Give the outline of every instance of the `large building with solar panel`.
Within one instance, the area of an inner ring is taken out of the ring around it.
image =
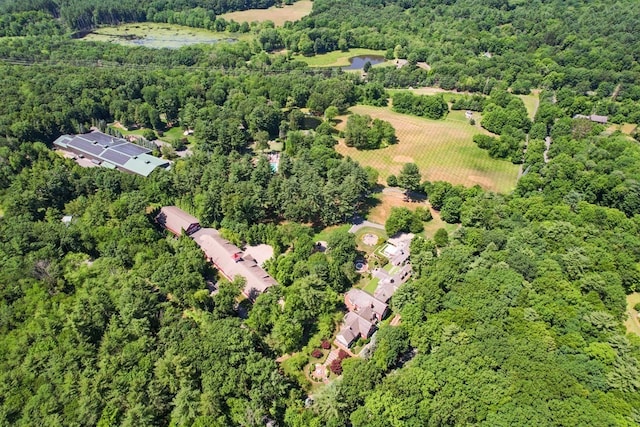
[[[73,153],[80,157],[90,159],[93,163],[107,168],[119,170],[147,177],[157,168],[169,168],[170,161],[153,156],[150,149],[131,143],[123,139],[114,137],[98,131],[94,131],[86,134],[74,135],[64,135],[58,138],[53,144],[60,149]]]

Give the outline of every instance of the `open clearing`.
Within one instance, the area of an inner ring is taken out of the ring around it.
[[[444,227],[450,234],[458,228],[459,224],[448,224],[441,219],[439,212],[434,210],[428,202],[411,202],[405,201],[402,192],[391,192],[389,193],[378,193],[374,196],[379,202],[367,215],[368,220],[382,224],[384,224],[388,218],[393,207],[404,207],[413,211],[419,207],[424,207],[429,209],[432,215],[432,220],[424,223],[424,237],[433,238],[437,230]]]
[[[345,67],[350,65],[349,59],[356,56],[385,56],[385,51],[360,48],[355,48],[345,52],[341,51],[335,51],[324,54],[307,57],[303,56],[296,56],[293,58],[307,63],[311,67]],[[388,61],[376,66],[381,66],[388,63],[392,63],[394,61]]]
[[[625,325],[628,333],[634,333],[640,336],[640,319],[638,316],[639,313],[633,308],[636,304],[640,303],[640,292],[636,292],[627,296],[627,318],[625,322]]]
[[[539,106],[539,90],[533,90],[531,94],[527,95],[515,95],[522,99],[527,110],[529,118],[533,120]]]
[[[421,170],[423,179],[431,181],[447,181],[453,184],[461,184],[467,186],[479,185],[486,190],[504,193],[510,192],[516,185],[519,167],[508,161],[490,158],[486,151],[477,147],[472,139],[473,135],[487,132],[478,126],[471,126],[465,118],[463,111],[453,111],[443,120],[433,120],[396,113],[385,107],[357,106],[350,108],[351,113],[363,114],[388,121],[395,127],[398,140],[397,144],[377,150],[359,150],[345,145],[342,140],[336,148],[344,156],[349,156],[364,166],[370,166],[379,171],[382,184],[390,174],[398,174],[406,162],[415,162]],[[342,115],[337,129],[344,129],[347,117]]]
[[[176,49],[184,46],[203,43],[208,44],[226,41],[246,40],[252,38],[251,34],[242,34],[219,32],[213,32],[203,29],[160,23],[133,23],[115,26],[103,27],[97,29],[85,36],[81,40],[117,43],[128,46],[143,46],[155,48],[167,48]]]
[[[291,5],[287,5],[283,7],[273,7],[266,9],[253,9],[242,11],[231,12],[218,16],[228,21],[234,21],[239,23],[246,22],[257,22],[272,21],[277,26],[283,26],[286,21],[293,22],[299,20],[310,13],[312,9],[313,2],[309,0],[300,0]]]

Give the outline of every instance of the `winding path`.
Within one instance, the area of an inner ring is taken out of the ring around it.
[[[543,153],[544,163],[548,163],[549,161],[548,153],[552,142],[552,140],[550,136],[547,136],[545,139],[545,150]]]

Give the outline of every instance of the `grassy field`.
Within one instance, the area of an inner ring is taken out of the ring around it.
[[[531,94],[527,95],[516,95],[521,99],[522,99],[524,103],[528,113],[529,118],[532,119],[534,118],[538,108],[539,104],[539,91],[535,90]]]
[[[628,333],[634,333],[640,336],[640,318],[638,318],[638,312],[633,308],[636,304],[640,303],[640,292],[636,292],[627,296],[627,311],[628,317],[625,323],[626,328]]]
[[[344,225],[334,226],[330,226],[320,231],[313,237],[313,241],[315,242],[322,241],[327,241],[330,235],[334,232],[338,230],[341,230],[348,231],[351,226],[350,224],[342,224]]]
[[[388,121],[394,126],[399,143],[382,149],[360,151],[346,145],[341,141],[336,148],[341,154],[351,157],[364,166],[371,166],[379,171],[381,182],[386,182],[386,178],[391,174],[398,174],[404,163],[415,162],[420,168],[423,178],[430,181],[447,181],[453,184],[461,184],[467,186],[479,185],[485,189],[497,192],[508,193],[515,187],[518,174],[518,166],[507,161],[490,158],[486,151],[478,148],[472,140],[473,134],[488,133],[477,125],[472,127],[465,118],[462,111],[451,112],[445,120],[432,120],[393,112],[388,108],[365,106],[356,106],[350,109],[351,113],[364,114]],[[341,116],[338,128],[342,129],[346,122],[346,116]]]
[[[230,39],[241,40],[251,39],[253,35],[219,32],[212,32],[208,30],[161,23],[133,23],[107,27],[102,27],[85,36],[82,40],[93,41],[110,42],[130,46],[145,46],[155,48],[175,48],[195,44],[204,43],[208,44]]]
[[[384,56],[386,51],[359,48],[355,48],[345,52],[339,51],[335,51],[320,55],[310,56],[312,57],[296,56],[295,59],[306,62],[311,67],[342,67],[350,65],[349,58],[366,55],[373,55]],[[382,65],[387,63],[379,64],[377,65]]]
[[[268,9],[254,9],[232,12],[220,15],[220,17],[228,21],[232,20],[239,23],[246,22],[258,22],[271,21],[277,26],[283,26],[286,21],[293,22],[299,20],[311,12],[313,4],[312,0],[301,0],[296,2],[292,5],[288,5],[283,7],[272,7]]]

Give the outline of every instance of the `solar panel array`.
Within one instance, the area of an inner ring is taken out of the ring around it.
[[[107,149],[99,156],[102,158],[110,162],[120,166],[123,166],[131,157],[121,153],[115,151],[111,149]]]
[[[111,149],[127,155],[132,157],[134,156],[138,156],[142,154],[150,153],[151,150],[134,144],[128,143],[124,143],[119,145],[113,146]]]
[[[98,144],[93,144],[81,137],[76,136],[66,145],[88,153],[94,155],[99,156],[104,150],[104,148]]]
[[[97,131],[86,134],[58,138],[60,146],[72,149],[79,154],[83,154],[95,161],[115,165],[123,169],[146,176],[157,166],[166,167],[167,162],[162,165],[159,158],[157,165],[155,161],[153,166],[146,166],[141,168],[139,162],[144,160],[138,156],[150,155],[151,151],[150,149],[133,144],[123,139],[114,137]],[[151,164],[151,161],[146,161],[145,164]]]

